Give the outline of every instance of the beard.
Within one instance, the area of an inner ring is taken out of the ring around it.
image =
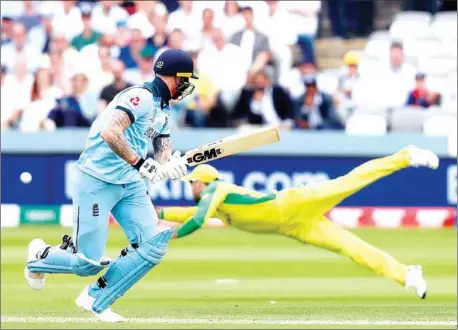
[[[194,201],[197,205],[198,204],[201,198],[200,196],[194,196]]]

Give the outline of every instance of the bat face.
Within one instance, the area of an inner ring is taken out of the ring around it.
[[[187,165],[194,166],[231,155],[263,145],[279,141],[279,131],[275,128],[265,128],[246,133],[236,134],[228,137],[208,144],[189,151],[184,155]]]

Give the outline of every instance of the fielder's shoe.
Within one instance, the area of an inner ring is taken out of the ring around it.
[[[416,266],[408,266],[408,269],[405,283],[405,287],[408,289],[414,290],[417,295],[422,299],[426,299],[427,288],[427,284],[424,278],[423,279],[423,274],[422,267],[418,265],[414,265]]]
[[[439,160],[438,156],[429,150],[421,149],[413,145],[409,145],[406,149],[408,151],[410,158],[410,165],[413,167],[428,167],[432,169],[437,169],[439,166]]]
[[[46,244],[42,239],[37,238],[32,240],[29,244],[28,248],[28,252],[27,263],[37,260],[41,257],[42,252],[45,251],[48,246]],[[30,287],[35,290],[40,290],[44,287],[46,274],[42,273],[37,273],[29,271],[26,264],[24,271],[24,275]]]
[[[95,312],[92,308],[95,299],[89,295],[89,286],[86,286],[80,294],[75,301],[78,307],[84,310],[92,313],[98,317],[101,321],[106,322],[113,323],[122,322],[126,319],[118,314],[115,313],[109,308],[100,313]]]

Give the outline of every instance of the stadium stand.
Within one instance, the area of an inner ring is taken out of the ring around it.
[[[302,102],[303,95],[314,95],[315,100],[302,107],[294,107],[290,117],[292,123],[283,129],[313,129],[314,125],[303,125],[304,118],[320,117],[321,95],[332,97],[340,124],[332,128],[346,127],[348,134],[385,134],[390,131],[416,131],[434,135],[438,126],[451,116],[456,116],[457,100],[457,12],[438,12],[434,14],[420,11],[397,12],[386,29],[373,31],[367,38],[365,46],[348,49],[340,65],[320,70],[316,49],[326,8],[321,1],[162,1],[24,1],[15,7],[9,2],[2,6],[1,37],[1,99],[2,130],[11,129],[30,131],[58,129],[62,126],[52,122],[57,108],[65,115],[69,110],[78,112],[85,119],[71,125],[87,126],[111,99],[106,94],[154,77],[150,70],[159,53],[168,48],[182,48],[191,53],[202,78],[197,84],[197,92],[180,105],[173,105],[178,126],[205,127],[230,127],[246,124],[255,111],[259,125],[281,123],[281,116],[248,106],[245,117],[231,120],[244,90],[254,89],[256,73],[268,71],[273,83],[262,92],[262,99],[269,99],[272,88],[283,88],[292,104]],[[308,93],[304,82],[314,76],[320,93]]]

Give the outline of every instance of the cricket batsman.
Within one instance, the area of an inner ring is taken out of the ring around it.
[[[410,146],[390,156],[369,161],[356,168],[349,173],[336,179],[301,187],[288,189],[270,195],[250,190],[236,185],[225,183],[219,180],[219,173],[214,167],[204,164],[196,167],[191,174],[182,179],[191,182],[192,191],[197,207],[180,207],[156,208],[159,217],[165,220],[183,223],[172,236],[180,238],[190,234],[203,226],[209,218],[218,218],[227,224],[242,230],[255,233],[275,233],[293,238],[301,242],[333,251],[348,257],[358,264],[372,270],[377,274],[393,280],[409,289],[413,289],[420,298],[425,299],[427,287],[420,266],[406,266],[388,254],[367,243],[350,232],[340,227],[324,216],[325,213],[345,199],[373,182],[409,166],[417,167],[422,166],[437,169],[439,165],[439,158],[430,151]]]
[[[65,235],[61,246],[50,246],[40,239],[33,239],[29,245],[27,264],[25,268],[25,277],[29,285],[36,290],[42,289],[45,283],[45,274],[74,274],[80,276],[94,276],[106,268],[104,275],[99,277],[96,282],[86,287],[75,301],[79,307],[94,314],[104,322],[123,322],[123,317],[111,311],[110,306],[154,267],[159,264],[164,255],[173,232],[173,228],[157,233],[157,217],[145,184],[144,178],[154,183],[166,179],[177,179],[187,174],[187,167],[178,152],[172,155],[170,138],[171,120],[170,100],[180,100],[193,92],[194,86],[189,79],[198,79],[193,73],[193,60],[188,54],[180,50],[167,50],[159,56],[154,66],[155,80],[120,91],[93,123],[84,150],[80,156],[73,174],[73,237]],[[110,211],[118,221],[130,243],[113,261],[103,257],[106,243]],[[154,146],[154,159],[146,157],[149,140]]]

